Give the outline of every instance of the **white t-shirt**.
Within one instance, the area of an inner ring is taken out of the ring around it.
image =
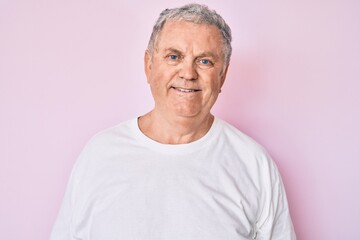
[[[215,119],[211,128],[205,136],[198,140],[188,144],[171,145],[158,143],[144,135],[138,127],[136,118],[101,132],[91,139],[82,152],[73,170],[58,218],[53,228],[51,240],[209,240],[261,239],[290,240],[295,238],[283,184],[276,167],[262,147],[235,128],[220,119]]]

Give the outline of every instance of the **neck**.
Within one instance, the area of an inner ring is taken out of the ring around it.
[[[204,136],[210,129],[214,119],[213,115],[209,114],[201,118],[197,117],[177,117],[169,119],[161,115],[156,113],[155,111],[151,111],[138,119],[138,124],[140,129],[145,135],[154,140],[161,143],[168,144],[183,144],[192,142],[197,140]]]

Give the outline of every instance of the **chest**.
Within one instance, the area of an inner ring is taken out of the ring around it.
[[[239,174],[235,176],[230,171],[215,163],[211,159],[207,158],[202,161],[188,164],[180,159],[172,159],[164,161],[157,161],[150,159],[142,160],[136,159],[121,163],[111,161],[107,164],[100,166],[89,174],[83,186],[83,194],[80,198],[75,227],[75,231],[81,239],[107,239],[111,240],[124,239],[197,239],[201,240],[248,239],[251,234],[253,224],[256,218],[259,201],[256,190],[250,178]]]

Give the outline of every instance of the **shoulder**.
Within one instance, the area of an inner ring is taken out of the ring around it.
[[[229,144],[234,148],[244,153],[260,155],[268,155],[267,150],[266,152],[265,148],[252,138],[234,126],[227,122],[221,119],[216,119],[219,124],[221,128],[221,132],[223,136],[226,140],[228,145]]]
[[[95,183],[93,181],[102,177],[102,172],[110,166],[114,162],[118,162],[122,152],[127,151],[129,144],[127,143],[134,140],[129,139],[131,129],[133,124],[136,124],[136,119],[132,119],[120,123],[116,125],[101,131],[92,136],[88,142],[86,143],[75,162],[71,175],[73,185],[82,186],[77,189],[87,189]]]
[[[120,123],[116,125],[101,131],[92,136],[88,142],[86,143],[79,156],[76,162],[76,165],[81,168],[82,165],[96,164],[104,159],[106,159],[110,156],[115,154],[120,151],[124,150],[129,143],[134,142],[134,138],[132,132],[136,125],[136,118],[135,118]]]
[[[122,139],[126,138],[130,136],[133,129],[136,124],[136,120],[135,118],[133,119],[127,120],[120,123],[114,126],[105,129],[95,134],[88,142],[86,146],[100,146],[105,144],[105,145],[110,143],[113,141],[118,141]]]
[[[272,159],[267,150],[260,144],[252,138],[238,129],[232,125],[228,123],[223,120],[217,119],[220,126],[221,132],[217,145],[221,145],[223,159],[227,161],[234,171],[246,171],[255,178],[260,175],[277,175],[277,167],[275,163]]]

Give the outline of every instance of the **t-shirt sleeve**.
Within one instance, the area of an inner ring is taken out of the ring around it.
[[[268,156],[268,157],[269,170],[268,168],[269,177],[267,181],[265,203],[263,207],[263,213],[257,225],[257,230],[258,236],[255,235],[253,239],[270,240],[296,240],[296,237],[290,215],[288,203],[284,186],[281,177],[277,168],[274,162]]]
[[[74,190],[74,184],[73,177],[71,176],[64,196],[61,207],[59,212],[55,223],[52,230],[50,239],[53,240],[70,240],[74,239],[72,236],[71,230],[73,215],[73,211],[72,194]]]
[[[81,173],[81,165],[85,155],[86,155],[86,147],[80,155],[75,164],[70,175],[65,193],[62,202],[57,218],[54,225],[50,236],[50,240],[76,240],[75,236],[73,228],[74,228],[74,224],[76,212],[76,206],[77,196],[79,193],[79,176]]]

